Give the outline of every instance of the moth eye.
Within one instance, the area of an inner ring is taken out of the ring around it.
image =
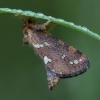
[[[32,21],[30,18],[28,21],[29,24],[33,22]]]
[[[29,43],[24,41],[23,43],[25,44],[29,44]]]

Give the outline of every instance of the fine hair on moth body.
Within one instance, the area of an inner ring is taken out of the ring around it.
[[[32,46],[37,54],[38,54],[40,58],[44,63],[46,69],[47,75],[48,86],[51,91],[58,83],[59,83],[61,79],[65,78],[69,78],[80,75],[81,74],[85,72],[90,66],[90,62],[88,58],[81,52],[72,46],[71,46],[64,42],[59,39],[56,38],[51,35],[48,31],[52,26],[49,25],[52,19],[50,19],[46,22],[43,24],[38,24],[31,18],[27,18],[29,19],[22,18],[24,22],[23,28],[23,32],[24,38],[23,40],[25,44],[28,44]]]

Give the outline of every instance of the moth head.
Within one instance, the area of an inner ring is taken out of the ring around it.
[[[26,26],[30,26],[34,24],[35,22],[35,20],[33,18],[30,18],[22,20],[24,21],[24,28]]]
[[[24,24],[23,29],[24,38],[23,39],[24,44],[28,44],[29,42],[30,35],[29,35],[31,32],[32,27],[34,26],[35,20],[33,18],[29,18],[27,19],[23,19]]]

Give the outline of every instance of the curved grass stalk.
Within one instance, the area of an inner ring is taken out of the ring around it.
[[[74,23],[65,21],[65,20],[59,18],[55,18],[51,16],[47,16],[41,13],[37,13],[30,11],[25,11],[13,9],[7,8],[0,8],[0,13],[9,13],[18,14],[22,15],[27,16],[38,18],[45,19],[47,20],[52,19],[51,22],[52,22],[68,27],[74,29],[78,31],[82,31],[81,32],[86,34],[98,40],[100,40],[100,35],[98,35],[98,34],[91,31],[85,27],[83,25],[83,27],[79,25],[75,25]]]

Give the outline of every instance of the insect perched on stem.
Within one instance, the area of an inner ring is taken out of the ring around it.
[[[79,75],[83,73],[89,68],[90,64],[89,60],[88,59],[83,53],[71,46],[58,39],[54,38],[51,34],[48,33],[48,30],[50,26],[48,24],[50,23],[51,19],[47,21],[47,22],[43,24],[39,24],[35,23],[33,19],[29,18],[30,19],[24,19],[24,26],[23,30],[24,36],[24,43],[27,44],[31,45],[37,53],[42,60],[44,62],[47,73],[47,78],[49,89],[52,90],[54,86],[56,86],[60,80],[60,79],[73,77]]]

